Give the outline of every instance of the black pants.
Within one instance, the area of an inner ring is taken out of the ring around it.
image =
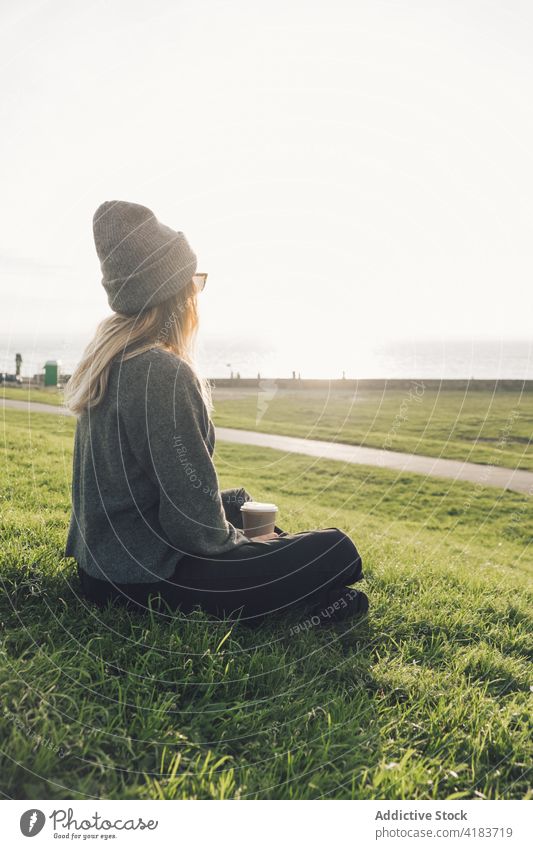
[[[180,559],[171,578],[153,583],[116,585],[87,575],[79,570],[83,592],[93,601],[103,605],[110,599],[145,609],[149,598],[161,597],[166,605],[188,612],[197,606],[214,615],[237,616],[245,620],[285,611],[290,608],[317,604],[331,595],[332,590],[341,589],[363,578],[361,558],[355,546],[346,534],[336,528],[290,534],[277,529],[281,534],[277,539],[242,544],[230,552],[207,558],[188,554]],[[240,505],[251,497],[243,489],[224,492],[223,503],[229,521],[241,528]]]

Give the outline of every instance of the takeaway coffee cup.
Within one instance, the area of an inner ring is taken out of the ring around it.
[[[278,510],[277,505],[270,503],[247,501],[240,507],[243,521],[243,531],[247,537],[252,538],[265,534],[274,532]]]

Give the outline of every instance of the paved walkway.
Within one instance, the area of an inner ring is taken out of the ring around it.
[[[62,406],[57,406],[49,404],[36,402],[31,406],[30,402],[15,400],[11,400],[0,398],[0,408],[1,406],[29,412],[31,410],[32,413],[43,412],[61,415],[71,416],[72,414],[68,409]]]
[[[401,472],[410,472],[426,476],[431,476],[476,483],[533,495],[533,472],[438,458],[346,444],[229,428],[218,427],[216,430],[217,440],[226,442],[271,448],[287,453],[295,453],[347,463],[376,466]],[[43,412],[61,415],[72,415],[63,407],[37,403],[31,406],[31,413]],[[3,406],[27,411],[29,407],[28,402],[0,399]]]

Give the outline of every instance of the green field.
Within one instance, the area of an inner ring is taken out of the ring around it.
[[[317,390],[244,392],[239,396],[225,398],[222,391],[215,398],[215,421],[219,426],[236,427],[374,447],[516,468],[533,469],[533,392],[470,390],[466,393],[445,388],[439,392],[413,384],[412,390],[361,390],[357,393],[336,390],[331,392]]]
[[[19,798],[414,798],[531,798],[531,671],[533,514],[531,500],[514,493],[296,456],[284,457],[271,450],[218,444],[217,462],[222,486],[244,485],[257,498],[275,498],[281,509],[280,524],[288,530],[338,526],[351,534],[363,556],[371,613],[367,620],[330,629],[305,628],[305,614],[277,619],[258,629],[212,621],[199,612],[190,617],[141,616],[114,609],[99,611],[81,601],[73,562],[61,559],[68,518],[73,419],[32,414],[5,410],[2,509],[0,715],[0,788],[5,796]]]
[[[495,392],[473,388],[463,392],[446,388],[438,392],[414,383],[411,390],[387,389],[383,390],[365,389],[357,392],[314,390],[229,390],[215,391],[214,421],[220,426],[235,427],[323,440],[331,440],[347,443],[507,467],[533,470],[533,393],[499,389]],[[62,403],[62,392],[55,390],[1,387],[0,397],[58,405]]]

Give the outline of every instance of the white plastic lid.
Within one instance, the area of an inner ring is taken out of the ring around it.
[[[278,510],[278,508],[275,504],[271,503],[264,503],[260,502],[250,501],[251,502],[246,502],[240,507],[241,511],[252,512],[256,511],[267,512],[274,512]]]

